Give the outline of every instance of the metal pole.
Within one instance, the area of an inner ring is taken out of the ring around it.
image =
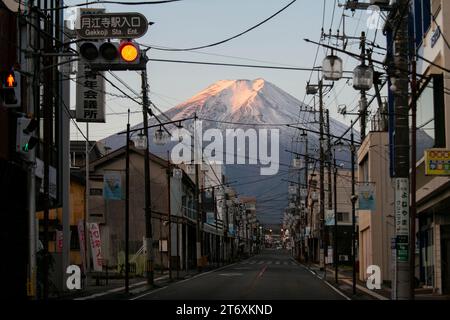
[[[36,298],[36,286],[37,264],[36,258],[37,248],[36,244],[38,240],[38,233],[37,231],[38,225],[36,217],[36,177],[35,173],[36,165],[36,147],[30,151],[30,158],[28,182],[28,212],[29,250],[28,263],[29,261],[28,280],[28,293],[31,298]],[[37,113],[38,114],[40,94],[39,93],[39,79],[33,79],[32,95],[28,89],[27,91],[29,104],[29,111],[35,118]],[[27,27],[28,41],[28,46],[37,48],[36,43],[40,43],[39,35],[35,30],[40,27],[39,19],[35,11],[32,9],[31,13],[34,26],[34,31],[29,24]],[[33,60],[28,60],[28,71],[33,72],[34,69],[35,78],[39,72],[40,58],[36,53]],[[31,43],[33,39],[34,44]]]
[[[129,199],[130,189],[130,111],[128,108],[128,120],[127,124],[126,145],[126,179],[125,186],[126,190],[125,199],[125,292],[129,294],[129,270],[130,272],[129,263],[129,215],[130,203]]]
[[[44,196],[43,200],[44,208],[44,241],[43,276],[43,297],[46,301],[49,296],[49,265],[50,261],[49,246],[49,223],[50,199],[49,188],[50,184],[49,177],[50,158],[52,139],[53,100],[52,71],[49,67],[44,74],[44,102],[43,106],[44,124],[44,141],[43,145],[44,171]],[[45,47],[45,52],[51,52],[52,48],[51,42],[48,36],[44,39]],[[47,34],[51,34],[51,27],[49,22],[45,20],[45,27]],[[44,60],[44,65],[48,66],[52,65],[52,59],[47,56]]]
[[[410,298],[415,299],[415,269],[416,223],[416,216],[417,212],[416,205],[416,161],[417,139],[416,133],[417,127],[417,81],[416,77],[417,69],[417,63],[414,57],[412,60],[412,78],[411,89],[412,93],[411,97],[412,101],[411,108],[412,117],[411,122],[411,139],[412,137],[411,146],[411,194],[411,202],[410,213],[411,217],[410,221],[411,225],[410,230],[411,237],[410,246],[410,257],[411,289]]]
[[[84,257],[86,269],[85,272],[85,277],[86,285],[87,287],[88,279],[87,275],[90,269],[90,264],[88,240],[89,234],[88,222],[89,212],[89,193],[90,185],[89,181],[90,169],[89,164],[90,160],[89,135],[89,124],[87,121],[86,126],[86,134],[85,155],[85,180],[86,178],[85,187],[85,202],[84,225],[84,244],[85,248],[84,253],[85,257]]]
[[[153,260],[154,255],[153,244],[152,216],[151,199],[150,171],[149,146],[149,138],[148,129],[145,129],[144,132],[147,142],[144,158],[144,168],[145,190],[145,241],[144,246],[146,249],[146,263],[145,268],[148,285],[153,286],[154,282],[154,272]],[[143,122],[144,128],[148,127],[148,122],[149,102],[148,95],[147,72],[145,68],[141,73],[143,102]]]
[[[176,237],[177,241],[176,247],[177,255],[177,279],[179,279],[180,264],[181,260],[181,259],[179,251],[179,216],[177,216],[177,222],[176,226],[177,238]]]
[[[353,122],[352,120],[351,127],[351,168],[352,190],[352,194],[351,198],[352,206],[352,289],[353,295],[356,295],[356,229],[356,198],[355,183],[356,185],[355,176],[355,154],[356,152],[354,143]]]
[[[169,276],[169,280],[172,281],[172,248],[171,227],[172,229],[171,220],[171,170],[170,155],[170,151],[167,151],[168,181],[168,262]]]
[[[334,193],[334,255],[335,277],[335,283],[338,284],[338,276],[339,262],[338,257],[339,259],[338,250],[338,221],[337,217],[338,213],[337,204],[337,175],[338,171],[336,163],[336,158],[334,154],[333,164],[334,166],[334,187],[333,185]]]

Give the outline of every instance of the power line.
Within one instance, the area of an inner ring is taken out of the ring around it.
[[[76,4],[72,5],[68,5],[59,7],[43,9],[40,10],[45,11],[51,11],[62,10],[75,7],[81,7],[89,5],[98,4],[104,4],[125,5],[132,5],[130,6],[139,5],[153,5],[169,3],[183,1],[181,0],[173,0],[151,1],[141,1],[137,2],[121,1],[106,1],[101,0],[97,1],[94,1]],[[19,0],[15,0],[15,1],[20,3]]]
[[[164,48],[152,47],[153,49],[163,51],[189,51],[207,48],[219,45],[228,42],[241,36],[257,28],[265,23],[269,21],[284,11],[298,0],[293,0],[285,6],[267,18],[255,25],[233,36],[228,38],[211,44],[194,47],[188,48]]]
[[[205,65],[222,66],[237,67],[254,68],[271,69],[280,70],[301,71],[305,71],[310,72],[319,71],[319,68],[311,68],[291,67],[275,66],[259,65],[239,64],[225,63],[211,62],[197,61],[181,60],[167,59],[163,59],[149,58],[148,61],[160,62],[175,63],[192,64]],[[350,73],[349,71],[343,71],[346,73]]]

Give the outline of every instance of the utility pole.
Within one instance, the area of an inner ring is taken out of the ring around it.
[[[410,158],[409,131],[409,115],[408,92],[409,77],[408,76],[408,49],[409,45],[408,30],[409,0],[398,0],[394,23],[397,27],[394,40],[394,50],[395,54],[394,59],[395,70],[393,82],[394,106],[395,113],[394,118],[395,133],[394,138],[394,169],[395,203],[395,221],[397,245],[396,278],[397,291],[397,295],[396,299],[403,300],[411,299],[411,275],[409,251],[412,240],[410,227],[409,196],[410,192],[409,177]]]
[[[202,214],[200,206],[199,177],[199,165],[197,161],[199,157],[197,154],[198,150],[197,149],[197,145],[195,140],[197,136],[197,115],[195,115],[194,124],[194,128],[193,151],[194,155],[195,175],[195,199],[197,215],[197,230],[196,234],[197,236],[197,267],[200,273],[202,269],[202,244],[203,242],[201,228]]]
[[[366,133],[367,119],[367,109],[368,105],[366,96],[366,92],[363,90],[361,90],[361,94],[359,106],[360,119],[361,129],[361,134],[360,132],[361,137],[361,141],[364,141]],[[360,43],[361,53],[360,57],[363,65],[365,65],[366,49],[366,36],[365,32],[361,32],[361,38]]]
[[[333,158],[334,176],[334,183],[333,187],[334,195],[334,245],[333,253],[334,251],[334,256],[335,278],[335,283],[338,284],[338,280],[339,262],[338,257],[339,259],[338,250],[338,221],[337,214],[338,216],[337,201],[337,177],[338,171],[336,163],[336,158],[335,153]]]
[[[43,147],[44,169],[44,180],[43,178],[44,196],[43,200],[44,208],[44,239],[43,278],[43,296],[44,300],[47,300],[49,296],[49,264],[50,260],[49,247],[49,221],[50,199],[49,187],[50,187],[49,175],[50,163],[50,158],[52,139],[53,100],[53,89],[52,76],[53,72],[50,67],[53,63],[51,57],[47,56],[44,59],[44,66],[47,67],[44,73],[43,121],[44,131]],[[49,35],[52,34],[51,25],[47,17],[44,23],[47,36],[44,39],[44,52],[48,53],[52,53],[52,44]]]
[[[330,120],[329,111],[327,108],[325,111],[326,116],[327,130],[327,162],[329,169],[327,173],[328,195],[328,210],[332,210],[333,206],[332,187],[332,162],[331,164],[332,156],[331,146],[330,125]]]
[[[144,168],[145,190],[145,241],[144,246],[146,249],[146,261],[145,268],[148,285],[153,286],[154,284],[154,267],[153,263],[154,258],[153,241],[152,218],[151,195],[150,175],[149,142],[148,126],[149,104],[148,93],[147,70],[145,69],[141,71],[141,78],[142,84],[141,84],[143,100],[143,118],[144,134],[146,138],[146,146],[144,158]]]
[[[125,187],[126,191],[125,196],[125,292],[129,294],[129,233],[129,204],[130,182],[130,109],[128,109],[128,117],[126,139],[126,176]]]
[[[322,78],[319,82],[319,112],[320,116],[319,120],[320,130],[319,128],[320,134],[319,140],[320,150],[320,179],[319,177],[320,199],[319,205],[320,211],[320,242],[321,240],[320,249],[320,260],[321,268],[323,266],[324,274],[324,278],[326,278],[325,248],[325,201],[324,178],[324,163],[325,159],[324,148],[324,119],[323,96],[323,81]]]
[[[411,224],[410,233],[411,235],[410,248],[410,299],[415,299],[415,253],[416,247],[416,216],[417,212],[416,205],[416,162],[417,140],[416,133],[417,129],[417,63],[415,57],[412,62],[411,97],[411,112],[412,116],[411,123],[411,172],[411,202],[410,211],[411,218],[410,220]]]
[[[167,179],[168,187],[168,260],[169,276],[169,280],[172,281],[172,248],[171,227],[172,229],[171,220],[171,183],[172,169],[170,161],[170,152],[168,149],[167,154],[167,173],[168,181]]]
[[[357,198],[355,188],[356,182],[355,177],[355,173],[356,149],[354,144],[353,121],[351,123],[351,167],[352,193],[351,197],[352,207],[352,289],[353,295],[356,295],[356,229],[356,204]]]

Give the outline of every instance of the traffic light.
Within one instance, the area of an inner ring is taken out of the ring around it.
[[[3,106],[8,107],[19,107],[21,104],[20,80],[20,74],[16,71],[11,71],[9,72],[3,72],[0,74],[1,78],[0,91],[0,96]]]
[[[16,148],[16,152],[20,153],[24,155],[28,155],[31,150],[35,147],[38,142],[38,138],[33,135],[36,130],[38,125],[37,119],[32,119],[25,117],[21,117],[17,119],[17,125]]]
[[[92,70],[96,71],[121,70],[143,70],[146,66],[146,60],[141,53],[139,45],[132,41],[110,42],[95,42],[87,41],[80,44],[79,53],[83,62],[89,64]]]

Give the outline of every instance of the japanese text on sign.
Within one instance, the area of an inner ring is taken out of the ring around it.
[[[404,178],[396,178],[395,181],[395,219],[396,235],[409,235],[409,183],[408,179]]]
[[[77,77],[76,115],[76,117],[78,122],[105,122],[105,107],[104,92],[105,86],[104,79],[100,73],[95,72],[90,69],[89,65],[79,62]]]
[[[148,21],[141,13],[104,13],[102,14],[89,14],[81,15],[77,31],[79,38],[90,39],[119,38],[138,38],[142,36],[147,32],[148,26]]]

